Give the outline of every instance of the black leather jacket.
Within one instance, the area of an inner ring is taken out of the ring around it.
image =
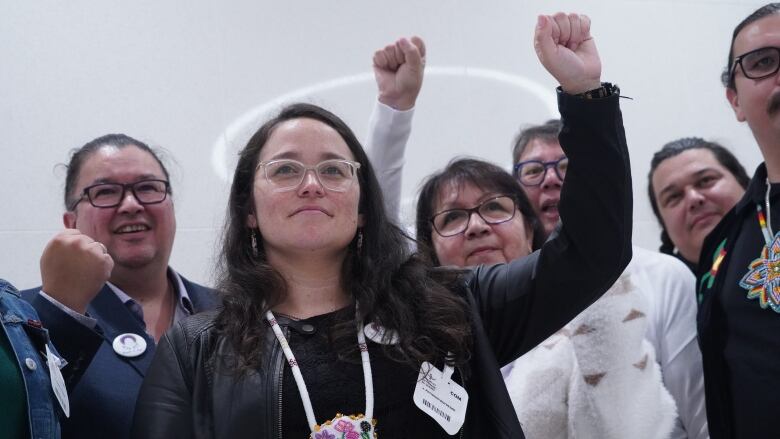
[[[559,106],[565,124],[559,140],[570,160],[559,208],[565,226],[539,250],[528,257],[505,264],[478,267],[465,280],[468,286],[464,293],[471,306],[474,325],[474,350],[470,365],[471,375],[464,385],[469,394],[467,416],[462,432],[462,437],[523,438],[522,432],[499,369],[540,343],[587,307],[611,286],[630,261],[632,196],[630,170],[617,93],[604,99],[586,100],[559,94]],[[266,331],[265,364],[258,373],[239,378],[225,368],[224,360],[232,355],[231,346],[216,333],[213,323],[216,314],[212,312],[181,321],[162,338],[138,399],[132,436],[139,439],[174,438],[278,438],[281,432],[280,387],[283,371],[283,354],[270,329]],[[278,316],[278,320],[284,332],[298,329],[295,322]]]

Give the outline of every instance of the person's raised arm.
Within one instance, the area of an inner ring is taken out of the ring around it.
[[[65,229],[57,234],[45,247],[40,260],[41,277],[43,282],[40,292],[36,289],[22,292],[23,298],[31,303],[47,330],[53,344],[59,353],[68,363],[62,370],[68,388],[72,389],[91,361],[103,340],[102,336],[94,330],[97,321],[85,315],[88,305],[109,278],[114,264],[103,245],[75,229]]]
[[[369,127],[366,143],[366,150],[384,193],[386,206],[391,217],[398,220],[399,215],[404,154],[407,141],[410,136],[414,109],[422,84],[424,73],[426,50],[423,40],[418,37],[401,39],[376,51],[373,56],[373,68],[378,90],[378,99],[369,121]]]
[[[569,160],[560,200],[559,209],[562,225],[556,234],[533,254],[505,265],[478,268],[469,281],[480,311],[480,316],[500,363],[504,365],[535,346],[563,326],[602,295],[617,279],[631,259],[632,197],[630,167],[627,148],[618,101],[619,90],[610,84],[600,82],[601,64],[590,30],[590,21],[586,16],[560,13],[553,16],[539,16],[534,43],[540,61],[559,83],[558,102],[563,124],[559,142]]]

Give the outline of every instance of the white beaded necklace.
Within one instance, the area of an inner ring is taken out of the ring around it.
[[[332,419],[320,425],[316,421],[308,391],[296,359],[290,348],[289,344],[273,314],[270,310],[266,312],[266,317],[282,349],[290,367],[301,397],[308,423],[311,431],[310,439],[320,439],[332,437],[340,437],[345,433],[354,432],[360,435],[361,439],[376,438],[374,427],[376,422],[373,418],[374,398],[372,374],[368,350],[363,329],[363,323],[359,318],[356,305],[356,314],[358,344],[361,354],[366,395],[365,397],[366,403],[365,415],[344,415],[339,413]]]

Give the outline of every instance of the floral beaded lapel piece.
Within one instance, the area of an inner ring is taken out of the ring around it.
[[[334,419],[316,427],[311,436],[314,439],[373,439],[377,437],[374,430],[375,420],[369,422],[363,415],[353,416],[349,416],[338,413]]]
[[[780,313],[780,232],[774,235],[771,228],[770,183],[767,178],[766,184],[767,188],[765,196],[766,218],[760,203],[757,204],[757,217],[765,243],[761,251],[760,257],[751,262],[745,275],[738,284],[748,290],[747,299],[759,299],[759,304],[762,309],[770,308],[777,313]]]
[[[758,299],[761,309],[771,308],[775,312],[780,313],[780,232],[772,240],[770,245],[765,245],[762,250],[760,257],[754,260],[749,266],[749,270],[738,284],[743,288],[748,290],[747,299]]]

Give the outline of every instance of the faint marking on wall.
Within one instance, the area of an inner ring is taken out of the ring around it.
[[[249,128],[255,128],[259,122],[265,120],[271,112],[277,111],[280,107],[289,102],[299,101],[306,97],[319,93],[366,82],[374,83],[375,79],[372,71],[359,74],[337,78],[297,89],[254,107],[240,116],[228,126],[216,141],[212,149],[211,160],[213,169],[217,176],[226,182],[231,179],[228,158],[228,152],[236,138],[246,134]],[[551,117],[558,117],[557,100],[554,92],[550,90],[548,86],[538,83],[524,76],[496,70],[463,66],[440,67],[428,66],[425,72],[426,78],[437,77],[465,77],[496,82],[520,89],[538,98],[546,108]]]

